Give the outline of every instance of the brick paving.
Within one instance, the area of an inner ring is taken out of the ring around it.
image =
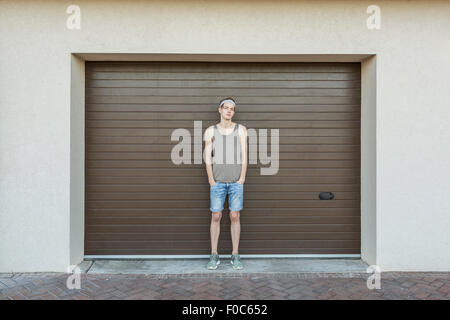
[[[450,273],[381,272],[381,288],[372,290],[367,289],[366,281],[371,274],[359,273],[291,273],[265,274],[237,273],[219,274],[212,272],[197,274],[142,275],[106,274],[80,274],[81,285],[80,289],[67,289],[66,282],[70,274],[60,273],[30,273],[0,274],[0,300],[63,300],[110,299],[187,300],[239,300],[243,299],[258,300],[277,300],[330,299],[334,300],[351,299],[383,299],[394,300],[405,299],[446,300],[450,299]]]

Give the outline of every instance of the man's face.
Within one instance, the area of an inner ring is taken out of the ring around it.
[[[234,104],[230,102],[226,102],[219,108],[219,112],[220,112],[222,117],[227,120],[231,120],[235,112],[234,105]]]

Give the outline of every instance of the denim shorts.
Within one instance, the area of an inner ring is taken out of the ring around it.
[[[230,211],[239,211],[243,209],[243,195],[244,185],[237,182],[218,182],[218,180],[214,186],[210,186],[210,208],[211,212],[218,212],[223,210],[224,208],[225,199],[228,193],[228,202]]]

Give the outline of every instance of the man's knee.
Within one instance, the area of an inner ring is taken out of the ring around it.
[[[222,216],[222,212],[220,211],[218,212],[212,212],[212,219],[215,223],[216,222],[220,221]]]
[[[230,218],[231,222],[239,222],[240,218],[240,212],[238,211],[230,211]]]

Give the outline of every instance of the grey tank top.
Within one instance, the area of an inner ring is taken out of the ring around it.
[[[227,135],[222,135],[216,125],[214,125],[213,154],[212,166],[214,179],[215,181],[224,182],[235,182],[239,180],[242,165],[241,146],[238,130],[238,125],[236,122],[233,132]]]

